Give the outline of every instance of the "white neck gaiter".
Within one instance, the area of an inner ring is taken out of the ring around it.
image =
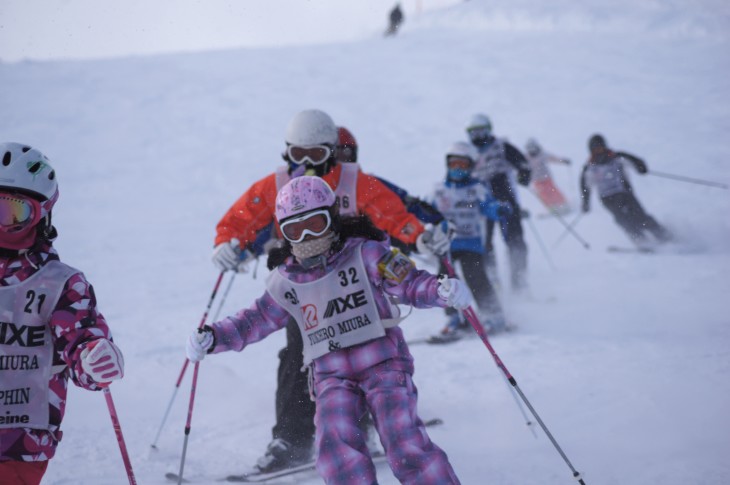
[[[292,248],[292,252],[298,261],[301,261],[325,253],[331,246],[337,237],[334,232],[330,232],[328,235],[298,243],[291,243]]]

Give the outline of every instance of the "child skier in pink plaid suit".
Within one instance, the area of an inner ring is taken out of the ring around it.
[[[396,302],[420,308],[453,306],[464,309],[470,302],[468,289],[457,279],[442,279],[415,268],[409,259],[389,246],[385,236],[364,218],[339,219],[334,191],[319,177],[301,176],[290,181],[276,196],[276,214],[286,245],[270,254],[269,266],[274,269],[268,279],[266,292],[251,307],[193,333],[187,343],[186,351],[191,361],[199,361],[207,354],[242,349],[285,326],[290,315],[297,320],[304,342],[304,361],[309,367],[313,383],[311,390],[317,405],[315,420],[316,427],[317,469],[327,484],[376,484],[376,472],[358,420],[367,410],[371,412],[391,469],[402,484],[459,484],[446,455],[429,437],[416,409],[417,391],[412,379],[415,365],[399,326],[399,314]]]

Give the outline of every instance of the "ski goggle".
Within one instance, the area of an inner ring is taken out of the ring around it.
[[[40,220],[41,210],[40,202],[32,198],[17,194],[13,194],[0,192],[0,231],[11,233],[17,232],[34,225]]]
[[[299,243],[308,235],[316,237],[323,235],[331,227],[331,218],[328,209],[322,209],[305,214],[299,217],[292,218],[280,223],[280,228],[284,237],[292,243]]]
[[[467,132],[471,140],[480,139],[484,139],[488,138],[491,134],[491,128],[484,126],[477,127],[468,128]]]
[[[473,163],[471,159],[458,156],[447,156],[447,167],[450,169],[454,169],[469,170],[473,167]]]
[[[289,145],[287,148],[287,154],[290,161],[299,165],[306,163],[307,161],[312,165],[319,165],[327,161],[332,154],[332,147],[325,145],[317,145],[307,146]]]

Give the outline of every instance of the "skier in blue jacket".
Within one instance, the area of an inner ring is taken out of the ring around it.
[[[507,202],[496,200],[486,186],[471,176],[478,156],[475,148],[468,142],[456,142],[446,154],[447,178],[437,186],[434,197],[434,205],[454,226],[455,234],[450,247],[451,258],[455,262],[460,262],[464,279],[473,294],[483,324],[487,332],[498,332],[505,329],[505,318],[496,293],[488,277],[484,267],[486,224],[488,220],[501,221],[512,215],[512,206]],[[469,326],[455,310],[447,308],[446,312],[451,318],[439,336],[431,339],[448,341],[459,338]],[[440,272],[444,273],[446,269],[442,262]]]

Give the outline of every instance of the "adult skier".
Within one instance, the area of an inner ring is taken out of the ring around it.
[[[0,377],[0,483],[38,485],[64,433],[60,429],[65,410],[68,381],[87,390],[98,391],[123,376],[124,361],[121,352],[111,340],[111,332],[97,306],[93,289],[81,271],[62,263],[52,244],[58,233],[51,222],[52,210],[59,196],[56,174],[45,155],[35,148],[7,141],[0,145]]]
[[[420,252],[446,253],[449,246],[448,228],[440,225],[427,230],[414,215],[409,214],[398,197],[373,176],[363,173],[357,163],[342,163],[336,161],[338,137],[337,129],[330,116],[319,110],[305,110],[295,115],[287,126],[284,159],[287,163],[268,176],[254,183],[233,205],[218,223],[213,260],[220,270],[244,271],[251,258],[252,243],[256,241],[257,233],[274,221],[276,193],[290,180],[303,175],[321,176],[333,189],[338,199],[339,212],[343,215],[365,215],[379,228],[405,245],[418,248]],[[279,354],[278,384],[276,394],[276,423],[272,431],[273,438],[264,455],[257,461],[256,468],[262,472],[268,472],[296,465],[309,460],[311,456],[314,431],[314,405],[309,398],[306,375],[302,372],[302,340],[296,322],[292,319],[287,327],[287,345]]]
[[[590,137],[588,144],[590,156],[581,173],[580,185],[582,201],[582,212],[587,213],[590,208],[590,187],[595,186],[602,204],[612,213],[615,221],[627,234],[632,241],[638,246],[644,246],[652,244],[646,233],[651,233],[658,242],[665,242],[671,239],[671,233],[644,210],[635,195],[624,167],[627,163],[631,163],[639,174],[645,174],[649,171],[646,163],[641,159],[629,153],[620,151],[616,152],[608,148],[605,138],[600,134],[595,134]]]
[[[548,166],[549,163],[557,164],[570,165],[570,160],[558,157],[544,150],[538,142],[533,138],[529,138],[526,144],[526,152],[531,171],[531,175],[532,185],[537,195],[543,203],[550,211],[561,215],[570,212],[570,205],[565,197],[555,184]]]
[[[521,221],[521,211],[518,201],[517,192],[513,180],[516,172],[517,184],[528,186],[531,179],[531,172],[528,161],[518,149],[504,139],[494,137],[491,120],[485,114],[475,114],[470,120],[466,128],[469,138],[478,151],[478,158],[474,171],[474,176],[488,187],[496,199],[510,204],[513,209],[512,215],[500,222],[501,233],[509,251],[512,290],[519,291],[526,289],[527,249],[524,239]],[[496,263],[493,244],[494,220],[487,221],[487,270],[496,277]]]
[[[376,471],[358,421],[366,410],[372,413],[391,469],[401,483],[442,485],[459,483],[445,453],[431,441],[416,411],[417,391],[412,381],[413,359],[398,324],[402,319],[391,299],[420,308],[452,306],[463,309],[469,305],[468,289],[457,279],[444,279],[416,269],[410,260],[388,244],[385,235],[374,227],[365,216],[342,218],[334,191],[318,176],[301,176],[288,182],[276,196],[276,217],[285,240],[285,246],[271,251],[268,265],[273,271],[268,277],[265,293],[248,308],[191,334],[186,347],[188,359],[199,362],[207,354],[233,350],[238,351],[295,321],[303,343],[303,360],[312,378],[312,394],[317,403],[316,426],[317,470],[327,484],[377,483]]]
[[[464,279],[475,299],[482,323],[488,333],[495,333],[504,330],[506,325],[505,318],[498,298],[484,268],[485,236],[486,220],[500,221],[512,215],[512,207],[506,202],[498,201],[492,197],[484,185],[472,177],[477,152],[469,142],[455,142],[446,153],[447,178],[437,186],[434,196],[434,204],[455,227],[455,235],[451,242],[450,253],[452,260],[460,263]],[[472,331],[471,327],[457,311],[452,308],[446,308],[446,314],[451,317],[441,334],[432,338],[434,342],[452,341],[460,338],[467,332]],[[447,271],[442,262],[439,272],[445,275]]]

